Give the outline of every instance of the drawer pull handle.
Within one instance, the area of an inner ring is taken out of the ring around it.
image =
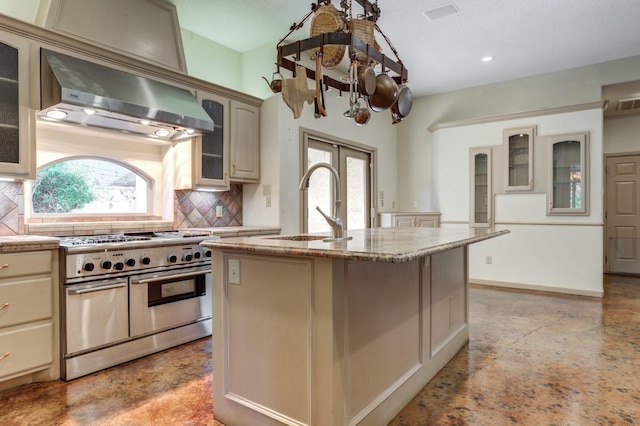
[[[0,360],[1,360],[11,355],[11,353],[9,352],[7,352],[1,355],[0,356]]]
[[[10,305],[11,304],[7,302],[1,305],[0,306],[0,310],[2,310],[9,307]]]
[[[11,265],[7,264],[4,264],[0,265],[0,270],[8,268]]]

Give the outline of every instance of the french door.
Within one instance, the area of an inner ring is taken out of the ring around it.
[[[332,165],[337,171],[340,179],[341,209],[345,230],[352,229],[361,229],[371,227],[372,221],[371,199],[372,195],[372,153],[364,150],[360,150],[356,148],[308,137],[306,141],[303,159],[304,168],[303,173],[314,164],[323,162]],[[316,209],[316,205],[330,216],[334,215],[335,186],[331,172],[325,168],[320,168],[315,171],[311,177],[308,191],[303,192],[303,231],[311,233],[331,231],[330,227],[320,213]]]

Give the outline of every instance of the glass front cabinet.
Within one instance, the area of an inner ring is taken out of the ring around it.
[[[229,99],[208,93],[197,92],[197,98],[203,108],[214,122],[214,132],[205,132],[194,140],[194,179],[195,187],[215,188],[224,190],[229,188],[228,160],[229,146]]]
[[[35,155],[34,136],[34,118],[29,115],[29,42],[12,34],[5,33],[0,30],[0,177],[8,177],[22,179],[35,177],[35,160],[31,157]]]
[[[583,215],[588,213],[587,206],[587,199],[589,191],[588,184],[588,133],[575,133],[577,134],[555,135],[549,137],[549,184],[547,196],[547,215]]]
[[[534,187],[533,162],[534,158],[533,153],[536,127],[525,127],[527,128],[507,129],[503,130],[503,142],[506,159],[505,191],[532,191]]]
[[[471,227],[491,227],[493,222],[492,213],[492,196],[491,173],[492,167],[490,146],[480,148],[470,148],[470,215],[469,222]]]

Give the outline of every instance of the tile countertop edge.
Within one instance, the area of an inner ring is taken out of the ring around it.
[[[53,237],[26,235],[17,235],[15,236],[4,236],[0,237],[0,253],[19,252],[58,249],[60,239]]]
[[[366,251],[357,247],[353,248],[348,247],[349,242],[342,242],[326,243],[319,241],[296,241],[267,238],[254,237],[250,239],[241,237],[224,239],[219,241],[215,240],[204,241],[202,245],[211,248],[217,248],[262,254],[314,257],[324,257],[343,258],[355,261],[365,261],[398,263],[411,261],[418,258],[435,254],[507,234],[509,230],[495,230],[491,229],[479,231],[469,230],[468,236],[456,237],[461,232],[457,230],[450,232],[437,228],[417,228],[413,230],[404,230],[400,231],[396,228],[375,228],[367,231],[373,231],[376,236],[392,235],[396,233],[402,233],[405,237],[412,234],[424,235],[428,236],[427,232],[435,233],[434,229],[437,229],[437,237],[446,237],[444,242],[439,242],[428,244],[411,241],[406,244],[414,246],[394,249],[388,247],[378,250]],[[354,234],[352,242],[359,243],[358,238],[364,240],[366,236],[362,230],[355,230],[346,235]],[[331,244],[331,246],[323,246],[323,244]]]

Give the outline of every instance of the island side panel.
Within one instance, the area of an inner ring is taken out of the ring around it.
[[[214,416],[224,424],[299,425],[314,424],[312,396],[314,348],[313,287],[313,260],[309,259],[263,256],[213,250],[214,289],[213,302]],[[229,268],[230,262],[237,262],[239,273],[232,277]]]

